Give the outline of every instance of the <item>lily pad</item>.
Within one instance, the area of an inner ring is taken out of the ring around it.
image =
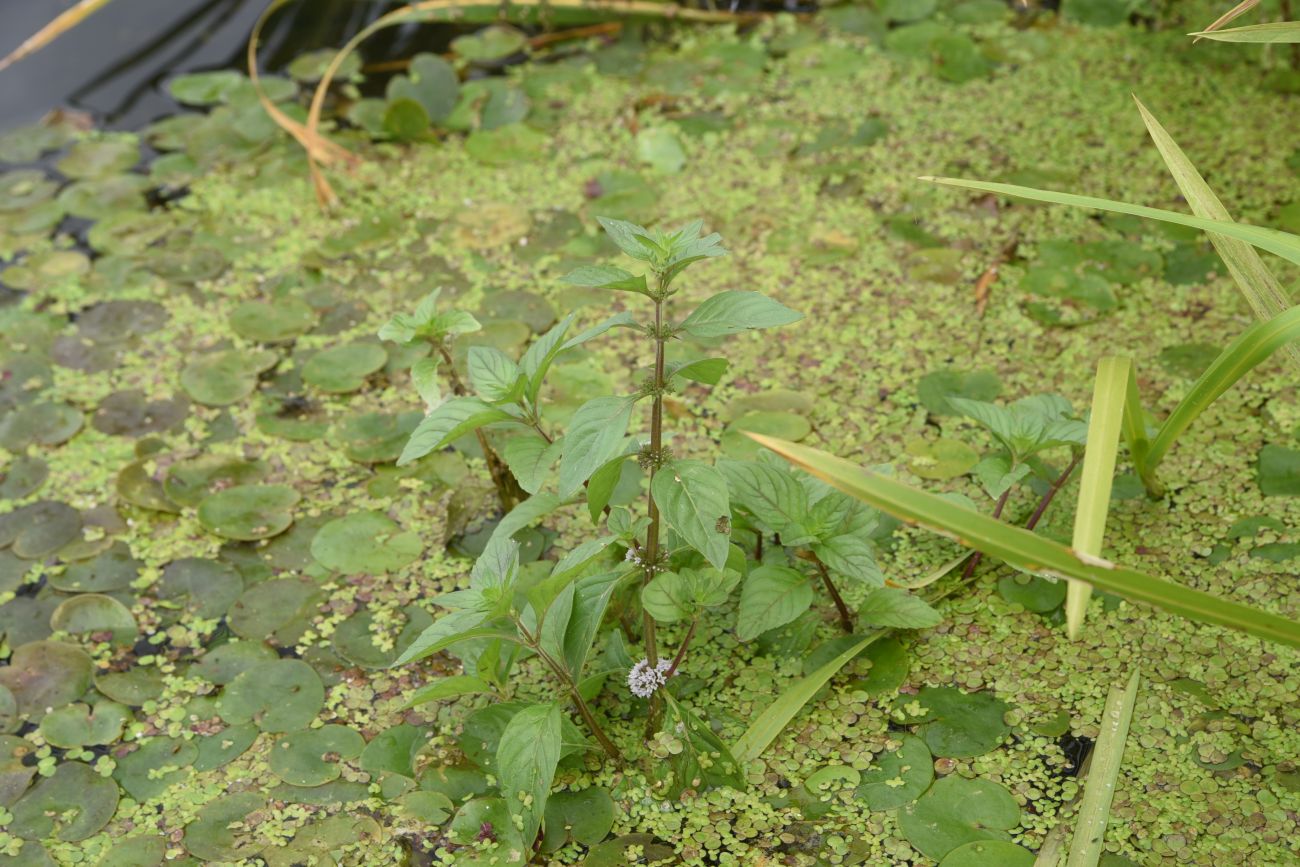
[[[97,863],[95,867],[165,867],[166,861],[167,842],[162,836],[152,836],[139,835],[119,840],[104,856],[102,860]]]
[[[221,797],[202,808],[194,821],[190,822],[184,830],[183,845],[190,854],[207,862],[229,862],[254,857],[266,843],[251,827],[243,831],[233,826],[243,821],[250,814],[263,808],[267,802],[264,796],[251,792],[239,792]]]
[[[84,415],[76,408],[60,402],[44,402],[23,407],[0,417],[0,447],[15,452],[21,452],[31,445],[58,445],[72,438],[83,427]]]
[[[0,500],[20,500],[28,497],[40,489],[49,476],[49,466],[40,456],[20,455],[9,461],[3,470],[0,470]]]
[[[417,533],[402,530],[395,522],[378,512],[361,512],[333,520],[323,526],[314,539],[311,548],[312,554],[319,563],[329,569],[347,574],[374,574],[399,570],[419,557],[423,547]]]
[[[122,603],[111,596],[94,593],[84,593],[72,597],[62,602],[52,613],[50,622],[52,629],[74,635],[89,634],[98,638],[100,633],[110,635],[113,642],[119,644],[133,642],[138,632],[138,626],[129,609]]]
[[[879,754],[870,768],[862,771],[861,780],[855,791],[855,797],[866,805],[868,809],[879,811],[890,810],[913,801],[929,788],[934,778],[932,755],[921,739],[911,735],[903,735],[899,738],[901,745],[895,750]]]
[[[41,640],[23,644],[15,650],[8,665],[0,668],[0,683],[11,691],[17,702],[19,714],[34,723],[38,723],[48,711],[59,708],[81,697],[90,686],[93,667],[90,657],[78,647],[55,641]]]
[[[906,445],[907,465],[910,471],[920,478],[934,480],[945,480],[962,475],[970,471],[979,462],[979,455],[973,448],[960,440],[942,438],[934,441],[919,439],[910,440]]]
[[[456,213],[453,219],[453,233],[455,242],[460,246],[475,250],[482,250],[501,247],[516,242],[527,235],[532,225],[532,219],[527,210],[511,205],[491,203],[483,203]]]
[[[228,684],[245,671],[262,663],[275,660],[279,657],[272,648],[260,641],[234,641],[220,645],[205,652],[191,668],[189,674],[219,685]]]
[[[797,442],[808,436],[811,431],[811,424],[804,416],[793,412],[768,410],[748,412],[737,418],[724,432],[721,439],[721,448],[726,455],[741,460],[753,460],[762,448],[745,434],[754,433]]]
[[[307,332],[316,324],[317,318],[315,311],[305,302],[296,298],[281,298],[272,302],[252,301],[244,302],[234,309],[230,316],[230,326],[235,333],[250,341],[265,343],[279,343],[291,340]]]
[[[922,723],[920,733],[933,754],[945,757],[972,757],[982,755],[996,748],[1010,729],[1004,718],[1010,707],[989,692],[966,693],[954,687],[923,687],[915,697],[902,697],[899,702],[905,704],[914,701],[921,706],[924,715],[918,720],[909,720]]]
[[[339,762],[357,757],[366,745],[363,737],[354,729],[341,725],[326,725],[319,728],[310,728],[282,736],[271,748],[269,762],[272,773],[288,784],[300,786],[317,786],[338,778],[342,772]]]
[[[265,478],[269,471],[265,464],[232,457],[209,454],[172,464],[163,483],[166,496],[175,503],[183,507],[197,507],[207,496],[224,489],[242,485],[253,485]]]
[[[1020,809],[1015,800],[1005,788],[989,780],[950,776],[939,780],[915,803],[905,806],[899,813],[899,824],[907,840],[925,856],[939,861],[959,846],[978,841],[1010,841],[1008,831],[1020,823]]]
[[[147,739],[135,750],[118,759],[114,775],[124,790],[135,800],[141,803],[159,798],[171,787],[189,778],[198,750],[193,742],[185,739],[159,736]]]
[[[1300,496],[1300,451],[1273,444],[1267,444],[1258,453],[1257,474],[1260,491],[1266,496]]]
[[[455,38],[451,44],[452,50],[465,59],[479,63],[489,63],[503,59],[524,49],[527,43],[527,38],[523,32],[507,25],[492,25],[469,34]]]
[[[108,138],[92,139],[76,143],[69,148],[66,156],[57,163],[58,171],[71,178],[102,178],[123,172],[133,167],[140,159],[139,144],[133,135],[124,135]]]
[[[327,349],[312,356],[305,364],[302,371],[303,381],[328,393],[348,393],[356,391],[363,387],[369,375],[381,369],[386,363],[388,358],[387,351],[377,343],[353,343]]]
[[[921,403],[934,415],[960,415],[948,402],[946,398],[957,397],[988,402],[995,399],[1001,391],[1001,384],[997,375],[989,371],[964,371],[953,368],[946,368],[925,374],[918,383],[917,392]]]
[[[293,522],[292,509],[301,498],[295,489],[282,485],[245,485],[227,489],[207,496],[198,506],[198,521],[209,531],[224,538],[248,541],[268,538],[285,531]]]
[[[366,464],[393,463],[399,457],[407,440],[423,418],[423,414],[417,411],[396,414],[372,412],[349,417],[341,422],[334,431],[334,438],[342,447],[345,455],[354,462]]]
[[[949,852],[940,863],[939,867],[995,867],[1032,867],[1036,862],[1035,854],[1013,843],[1002,841],[985,840],[963,844]]]
[[[62,574],[47,576],[48,583],[57,590],[70,593],[106,593],[127,589],[139,574],[140,564],[131,554],[129,547],[123,542],[117,541],[109,549],[89,560],[70,564]]]
[[[27,789],[37,770],[36,766],[25,762],[36,749],[29,740],[11,735],[0,735],[0,806],[7,808],[17,801]]]
[[[268,580],[254,585],[245,590],[229,610],[229,624],[232,631],[243,638],[258,641],[270,639],[283,646],[290,646],[296,643],[310,626],[310,622],[326,594],[317,584],[303,577],[287,577]]]
[[[311,667],[300,660],[280,659],[257,664],[237,676],[225,689],[217,704],[218,711],[223,719],[234,724],[253,722],[265,732],[283,732],[305,727],[313,720],[324,703],[324,690],[319,677]]]
[[[164,614],[165,619],[180,617],[182,613],[194,618],[213,619],[223,617],[244,590],[243,580],[238,571],[228,564],[200,558],[185,558],[169,563],[164,569],[160,579],[152,588],[157,598],[177,607],[174,614]]]
[[[155,670],[138,666],[119,672],[97,672],[93,678],[96,689],[112,700],[130,706],[140,706],[149,701],[155,700],[162,694],[164,687],[162,675]]]
[[[111,435],[137,437],[166,431],[175,427],[188,416],[190,405],[188,399],[178,395],[171,398],[150,401],[138,388],[114,393],[102,400],[92,416],[92,426],[98,431]]]
[[[77,842],[93,836],[106,824],[116,810],[119,798],[117,785],[111,780],[98,774],[89,766],[81,762],[63,762],[56,768],[53,775],[42,779],[15,804],[11,810],[13,818],[7,829],[12,834],[30,840],[54,838],[66,842]]]
[[[250,395],[256,389],[258,376],[276,364],[279,356],[268,350],[248,352],[236,350],[224,350],[197,357],[189,362],[180,375],[181,386],[192,399],[207,406],[227,406],[237,403]]]
[[[249,722],[245,724],[228,726],[218,733],[199,737],[194,740],[198,753],[192,765],[195,771],[200,772],[214,770],[236,759],[249,749],[259,734],[258,728]]]
[[[431,616],[420,607],[413,605],[402,610],[406,617],[406,625],[386,649],[376,646],[375,639],[381,634],[373,631],[374,617],[368,610],[359,611],[337,626],[332,637],[332,647],[341,658],[354,665],[368,669],[377,670],[390,667],[396,659],[433,621]]]

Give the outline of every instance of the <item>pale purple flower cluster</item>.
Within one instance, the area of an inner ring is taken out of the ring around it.
[[[642,698],[649,698],[654,692],[665,684],[671,664],[668,660],[660,660],[655,667],[651,667],[648,660],[644,659],[636,663],[630,670],[627,679],[629,690],[635,695]]]

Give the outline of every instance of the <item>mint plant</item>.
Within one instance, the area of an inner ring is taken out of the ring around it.
[[[874,558],[859,537],[871,525],[870,510],[810,479],[792,483],[805,493],[790,493],[790,522],[762,509],[766,479],[790,474],[763,463],[747,488],[741,462],[712,463],[675,453],[665,417],[664,399],[688,381],[715,385],[727,368],[723,357],[669,362],[668,345],[682,338],[709,339],[797,322],[801,315],[756,291],[720,291],[677,319],[678,278],[690,265],[725,254],[718,234],[702,235],[699,221],[668,233],[621,221],[599,220],[618,249],[639,263],[640,274],[614,265],[583,266],[566,277],[568,283],[643,297],[645,313],[620,312],[570,337],[576,314],[569,314],[532,344],[517,361],[496,349],[471,347],[467,364],[473,391],[438,401],[428,384],[436,367],[412,372],[431,409],[412,435],[399,462],[408,464],[470,432],[500,432],[504,462],[529,497],[504,516],[470,573],[469,586],[433,600],[447,612],[423,632],[396,663],[401,665],[454,647],[465,674],[435,682],[412,697],[412,703],[483,692],[509,693],[513,666],[530,657],[539,661],[610,760],[624,757],[590,706],[613,670],[587,671],[612,598],[623,593],[641,612],[642,661],[624,663],[629,690],[648,701],[647,738],[657,732],[667,700],[671,724],[686,746],[664,764],[672,778],[666,789],[680,791],[696,779],[741,784],[740,769],[714,733],[664,687],[682,664],[702,611],[726,603],[748,572],[741,600],[742,618],[738,627],[746,637],[788,621],[789,600],[763,606],[754,602],[782,584],[808,581],[769,550],[764,563],[752,569],[732,539],[732,489],[765,533],[782,535],[838,574],[880,584]],[[653,362],[632,393],[596,396],[577,408],[563,433],[553,429],[545,413],[544,382],[556,357],[616,328],[630,328],[641,335]],[[553,704],[538,704],[523,710],[548,733],[531,748],[501,740],[502,795],[531,842],[554,768]],[[521,570],[515,532],[565,506],[583,501],[598,532],[553,563]],[[446,363],[445,340],[453,331],[472,327],[470,318],[438,318],[431,300],[411,317],[397,317],[384,331],[394,339],[431,339]],[[636,461],[647,477],[643,509],[609,504],[628,461]],[[660,647],[656,623],[690,622],[675,654]],[[638,407],[644,407],[639,435],[627,436]]]
[[[415,362],[411,369],[412,381],[433,417],[435,410],[443,409],[443,415],[477,406],[482,400],[472,396],[457,371],[453,353],[453,343],[457,336],[481,331],[481,325],[472,314],[459,310],[437,311],[440,290],[434,289],[420,302],[411,314],[396,314],[378,332],[379,338],[404,345],[427,343],[431,354]],[[502,506],[508,511],[524,498],[524,492],[481,428],[474,428],[475,433]],[[472,385],[480,395],[498,393],[493,375],[494,349],[476,346],[469,349],[468,364]],[[440,368],[444,368],[454,397],[444,402],[438,376]],[[428,452],[413,450],[409,443],[397,462],[400,467]]]

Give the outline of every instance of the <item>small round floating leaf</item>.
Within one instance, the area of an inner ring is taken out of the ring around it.
[[[15,804],[11,811],[13,818],[7,829],[10,833],[28,840],[36,840],[53,838],[66,842],[77,842],[93,836],[106,824],[116,810],[119,798],[117,785],[96,773],[91,767],[81,762],[64,762],[57,767],[53,775],[42,779]]]
[[[952,415],[957,414],[947,400],[950,396],[983,401],[993,401],[1001,391],[1001,384],[998,376],[990,371],[963,371],[952,368],[945,368],[924,375],[918,383],[917,394],[922,404],[932,413],[938,415]]]
[[[1059,608],[1065,600],[1067,583],[1021,573],[1002,576],[998,582],[999,594],[1009,602],[1019,604],[1028,611],[1039,613],[1047,613]]]
[[[0,447],[19,453],[30,445],[59,445],[71,439],[83,427],[84,417],[80,411],[66,404],[57,402],[44,402],[23,407],[0,416]]]
[[[48,464],[38,456],[20,455],[10,460],[5,468],[0,471],[0,500],[19,500],[24,499],[39,490],[49,476]]]
[[[134,836],[121,840],[113,846],[94,867],[164,867],[168,863],[165,858],[167,847],[166,840],[159,836]]]
[[[5,686],[0,686],[0,733],[6,734],[19,730],[21,722],[17,701],[11,690]],[[0,806],[8,804],[0,797]]]
[[[258,540],[277,535],[287,529],[293,521],[292,507],[301,499],[299,493],[291,487],[280,485],[247,485],[227,489],[208,496],[198,505],[198,520],[204,527],[218,536],[244,541]]]
[[[489,825],[493,832],[493,839],[504,851],[522,851],[522,842],[520,833],[515,827],[505,799],[497,797],[476,798],[462,805],[452,820],[447,832],[449,839],[460,845],[471,845],[480,839],[480,834]]]
[[[264,479],[269,471],[266,465],[258,462],[217,455],[203,455],[171,465],[164,481],[164,492],[170,500],[184,507],[197,507],[205,497],[219,490],[241,485],[252,485]]]
[[[154,670],[138,666],[120,672],[96,672],[94,679],[94,685],[99,691],[112,700],[126,705],[138,707],[161,696],[164,686],[162,675]]]
[[[255,584],[243,592],[229,611],[229,624],[232,632],[241,637],[257,641],[272,639],[282,646],[295,644],[309,626],[310,619],[326,595],[316,583],[304,577],[272,579]]]
[[[231,826],[245,819],[250,813],[262,809],[267,802],[264,796],[251,792],[239,792],[221,797],[202,808],[194,821],[190,822],[184,830],[183,845],[190,854],[207,862],[229,862],[253,857],[264,847],[265,841],[252,828],[241,831]]]
[[[106,745],[114,742],[120,737],[123,727],[131,716],[129,709],[124,705],[111,701],[101,701],[92,707],[83,703],[74,703],[52,711],[45,716],[40,725],[40,733],[50,745],[63,749],[77,748],[91,745]]]
[[[190,409],[189,400],[179,395],[169,399],[148,401],[143,392],[135,388],[115,393],[102,400],[92,417],[92,426],[100,432],[118,436],[141,436],[152,433],[161,433],[174,427],[186,418]]]
[[[627,867],[627,852],[630,847],[641,853],[641,860],[647,864],[680,864],[671,845],[663,843],[650,834],[629,834],[601,843],[591,848],[582,863],[583,867]]]
[[[384,832],[374,819],[366,815],[337,815],[307,825],[300,829],[288,845],[269,848],[260,854],[268,867],[302,867],[306,865],[337,865],[333,854],[343,847],[360,845],[361,852],[373,852],[384,837]],[[424,823],[429,826],[441,823]]]
[[[260,641],[248,640],[246,641],[232,641],[209,650],[191,667],[189,674],[219,685],[228,684],[245,671],[261,663],[273,661],[279,658],[274,650]]]
[[[983,840],[1009,841],[1008,830],[1020,823],[1020,809],[1015,800],[1005,788],[989,780],[950,776],[939,780],[915,803],[905,806],[899,813],[899,824],[906,839],[924,855],[939,861],[959,846]]]
[[[185,558],[169,563],[164,569],[160,580],[152,587],[156,597],[179,606],[187,616],[204,619],[214,619],[223,616],[238,599],[244,588],[243,580],[238,571],[230,564],[199,558]],[[180,612],[166,612],[164,619],[181,616]]]
[[[605,789],[594,786],[578,791],[566,791],[553,793],[546,803],[544,824],[545,834],[541,848],[542,852],[555,852],[569,842],[576,842],[588,847],[600,842],[609,834],[615,820],[616,808],[613,800]]]
[[[61,600],[53,596],[32,597],[28,596],[18,596],[0,607],[0,629],[10,647],[17,647],[48,638],[52,633],[49,623],[50,616]],[[0,672],[7,670],[0,667]]]
[[[805,417],[796,413],[776,410],[760,410],[745,413],[732,422],[724,432],[721,439],[721,447],[725,455],[741,460],[752,460],[762,448],[744,433],[752,432],[790,441],[800,441],[811,433],[811,425]]]
[[[345,455],[352,461],[365,464],[391,463],[397,460],[411,434],[423,419],[423,414],[417,411],[398,414],[365,413],[344,419],[335,430],[333,439],[342,446]]]
[[[1010,842],[989,840],[973,842],[961,845],[947,854],[938,867],[1033,867],[1036,860],[1034,853]]]
[[[524,33],[513,27],[505,25],[491,25],[478,31],[458,37],[452,41],[451,48],[460,56],[475,63],[487,63],[503,59],[524,49],[527,44],[527,38]]]
[[[362,736],[354,729],[341,725],[325,725],[288,734],[282,737],[272,746],[269,758],[270,771],[286,783],[299,786],[317,786],[338,778],[341,773],[340,761],[356,758],[366,745]]]
[[[278,357],[271,351],[246,352],[226,349],[192,359],[181,372],[180,379],[181,386],[194,401],[207,406],[227,406],[237,403],[250,395],[257,388],[257,376],[276,364]]]
[[[942,438],[932,442],[920,439],[911,440],[906,444],[907,465],[911,472],[921,478],[932,480],[945,480],[962,475],[970,471],[979,462],[979,455],[966,443],[953,439]]]
[[[312,356],[303,367],[302,374],[303,381],[328,393],[348,393],[356,391],[364,386],[366,378],[380,369],[386,364],[388,356],[384,347],[374,343],[353,343],[326,349]]]
[[[192,765],[199,752],[193,742],[178,738],[159,736],[142,741],[138,748],[118,759],[114,777],[131,798],[141,803],[158,798],[172,786],[188,778],[192,772]]]
[[[67,155],[57,163],[58,171],[71,178],[101,178],[119,174],[133,167],[140,159],[139,145],[134,136],[125,136],[86,140],[75,144],[68,149]]]
[[[300,787],[282,783],[271,788],[267,794],[274,799],[294,803],[321,806],[334,806],[365,801],[372,797],[366,784],[341,780],[335,780],[318,786]]]
[[[309,331],[316,323],[316,313],[307,303],[297,298],[282,298],[273,302],[247,301],[236,307],[230,316],[230,326],[236,334],[248,340],[264,343],[277,343],[291,340]]]
[[[879,754],[875,759],[871,767],[862,772],[861,781],[855,792],[855,797],[866,805],[868,809],[879,811],[892,809],[913,801],[928,789],[934,778],[931,752],[920,739],[911,735],[904,735],[900,737],[901,745],[895,750]]]
[[[52,614],[50,623],[52,629],[74,635],[110,633],[114,642],[119,644],[133,641],[138,632],[138,626],[129,609],[115,598],[104,594],[86,593],[69,598],[58,605]]]
[[[453,802],[445,795],[439,792],[423,790],[407,792],[397,799],[395,806],[396,813],[408,821],[415,821],[431,827],[440,826],[450,817],[455,809]]]
[[[127,503],[142,508],[167,513],[178,513],[182,510],[166,496],[162,482],[151,475],[151,461],[142,461],[128,463],[118,474],[115,486],[118,496]]]
[[[35,205],[51,198],[58,188],[58,184],[39,169],[21,169],[0,174],[0,212],[15,211]]]
[[[59,708],[81,697],[91,685],[93,664],[89,656],[81,649],[72,645],[54,641],[42,640],[24,644],[15,650],[8,665],[0,668],[0,683],[11,691],[18,704],[19,713],[32,722],[39,722],[48,710]]]
[[[374,574],[399,570],[419,557],[423,547],[417,533],[402,530],[395,522],[379,512],[361,512],[333,520],[323,526],[312,542],[311,551],[316,560],[326,568],[346,574]]]
[[[0,735],[0,806],[9,807],[18,800],[27,789],[37,770],[36,765],[24,762],[34,752],[35,748],[31,742],[23,738],[11,735]]]
[[[907,697],[920,704],[925,712],[920,733],[933,754],[946,757],[972,757],[981,755],[995,749],[1010,729],[1004,718],[1010,707],[989,692],[966,693],[953,687],[923,687],[915,697]]]
[[[309,724],[323,705],[324,690],[319,677],[309,665],[299,660],[280,659],[255,665],[237,676],[225,689],[217,704],[218,711],[224,720],[234,724],[253,722],[264,731],[281,732],[301,728]]]
[[[257,727],[250,723],[228,726],[218,733],[199,737],[194,740],[198,752],[192,766],[197,773],[214,770],[236,759],[249,749],[260,733]]]
[[[427,737],[427,730],[403,723],[392,727],[375,736],[365,748],[360,757],[360,767],[375,776],[383,771],[409,777],[413,776],[412,762],[415,752]]]
[[[140,564],[131,554],[129,547],[124,542],[114,542],[109,549],[90,560],[72,564],[61,574],[49,576],[47,580],[54,589],[70,593],[104,593],[127,589],[139,573]]]

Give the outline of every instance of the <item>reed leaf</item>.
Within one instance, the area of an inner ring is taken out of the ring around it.
[[[1084,796],[1078,815],[1066,867],[1097,867],[1102,854],[1105,831],[1120,769],[1139,684],[1139,672],[1135,670],[1123,689],[1117,685],[1111,686],[1103,714],[1099,736],[1089,760],[1090,766],[1084,785]]]
[[[1259,5],[1260,0],[1244,0],[1222,15],[1208,26],[1201,33],[1189,34],[1199,38],[1211,32],[1222,29],[1229,23]]]
[[[61,13],[7,55],[0,60],[0,71],[41,50],[60,36],[78,25],[108,4],[112,0],[81,0],[77,4]]]
[[[1205,31],[1189,34],[1194,37],[1234,43],[1273,44],[1300,43],[1300,22],[1290,21],[1251,25],[1223,30]]]
[[[840,458],[805,446],[751,433],[749,437],[836,488],[902,520],[932,530],[1028,572],[1082,580],[1102,590],[1200,622],[1229,628],[1272,642],[1300,648],[1300,623],[1095,557],[1079,554],[1070,548],[858,466]]]

